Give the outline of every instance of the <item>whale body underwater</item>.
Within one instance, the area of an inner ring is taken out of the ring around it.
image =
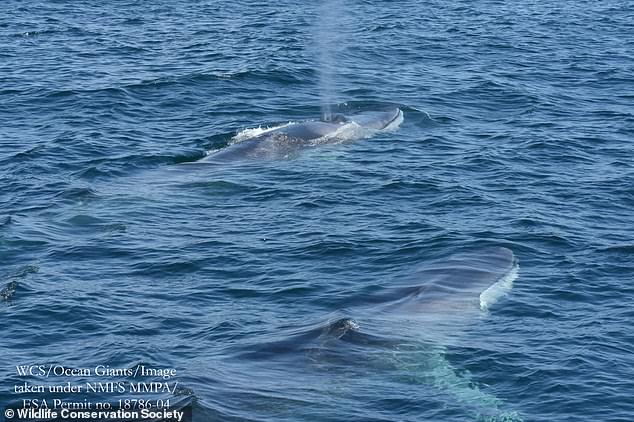
[[[346,391],[349,385],[354,391],[354,380],[362,377],[367,384],[377,383],[376,388],[384,388],[385,382],[394,382],[394,388],[410,387],[413,395],[419,389],[433,389],[434,394],[446,394],[476,420],[499,421],[522,421],[522,417],[494,394],[495,388],[481,388],[469,374],[451,363],[447,351],[455,347],[473,349],[474,327],[487,319],[496,302],[510,292],[519,270],[518,261],[510,249],[496,245],[460,251],[426,260],[413,268],[406,268],[373,285],[366,286],[349,295],[343,295],[330,303],[335,311],[317,320],[281,327],[276,340],[255,336],[249,345],[242,344],[235,349],[235,357],[263,365],[249,374],[249,385],[261,383],[270,388],[270,381],[289,366],[305,365],[305,377],[297,380],[297,385],[284,384],[285,393],[295,389],[300,397],[307,389],[321,392],[330,398],[330,392],[323,379],[312,372],[317,367],[322,374],[346,374],[335,382],[339,391]],[[315,384],[306,386],[313,379]]]
[[[510,249],[499,246],[491,246],[480,249],[464,251],[427,261],[386,283],[379,290],[342,297],[336,307],[345,310],[346,317],[339,316],[327,323],[319,323],[308,330],[313,335],[302,334],[303,338],[327,337],[336,332],[335,338],[345,340],[347,334],[354,332],[373,338],[408,338],[439,346],[447,346],[458,342],[463,333],[488,314],[492,306],[509,293],[518,274],[519,267],[517,259]],[[341,321],[355,321],[352,325]]]
[[[376,132],[396,128],[403,120],[403,113],[399,108],[395,107],[387,110],[377,111],[368,111],[350,115],[337,114],[329,119],[291,123],[271,129],[261,131],[253,135],[237,139],[226,147],[222,149],[211,153],[198,162],[218,162],[261,159],[284,159],[293,157],[303,150],[324,144],[329,144],[359,139],[370,136]]]
[[[363,308],[360,313],[382,321],[380,326],[403,327],[411,322],[411,335],[438,344],[451,344],[471,325],[488,312],[492,305],[509,292],[518,274],[518,263],[512,251],[504,247],[488,247],[480,250],[456,253],[446,257],[428,262],[410,272],[408,276],[394,283],[381,294],[369,299],[369,306]]]

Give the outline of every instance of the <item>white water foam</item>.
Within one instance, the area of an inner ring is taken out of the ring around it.
[[[482,311],[486,311],[502,297],[509,293],[513,286],[513,283],[518,276],[519,270],[519,266],[516,262],[507,274],[506,274],[496,282],[480,294],[480,307]]]
[[[276,126],[262,128],[260,125],[256,128],[250,128],[244,129],[240,131],[229,140],[228,145],[232,145],[252,138],[271,131],[291,125],[296,123],[291,122]],[[211,149],[204,152],[207,157],[208,156],[215,153],[224,148]]]
[[[230,140],[229,144],[233,144],[241,142],[248,139],[253,138],[272,131],[289,126],[296,123],[290,122],[281,125],[263,128],[260,126],[256,128],[251,128],[245,129],[239,132]]]

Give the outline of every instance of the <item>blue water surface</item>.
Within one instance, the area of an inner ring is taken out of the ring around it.
[[[116,402],[130,394],[17,394],[15,385],[95,382],[88,376],[19,376],[15,365],[59,365],[69,368],[139,368],[175,368],[174,391],[135,396],[183,403],[198,421],[634,421],[633,259],[634,255],[634,3],[622,0],[590,1],[325,1],[326,9],[310,2],[210,1],[4,1],[0,15],[0,408],[20,405],[27,398]],[[364,303],[422,267],[455,254],[494,246],[512,249],[520,268],[512,290],[444,343],[429,341],[430,326],[392,325],[383,332]],[[405,115],[400,128],[349,142],[325,145],[288,159],[191,166],[209,152],[225,148],[241,130],[319,118],[323,101],[349,111],[398,105]]]

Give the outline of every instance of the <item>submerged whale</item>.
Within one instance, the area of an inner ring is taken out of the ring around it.
[[[367,345],[370,339],[384,339],[389,343],[405,340],[421,341],[426,344],[443,347],[458,343],[462,334],[472,325],[485,317],[493,305],[511,290],[519,269],[517,260],[510,249],[499,246],[455,253],[449,256],[427,261],[403,276],[386,282],[386,286],[377,291],[358,294],[342,299],[334,305],[350,316],[342,316],[339,312],[326,323],[320,322],[301,332],[301,341],[292,337],[288,343],[296,345],[319,338],[327,343],[333,340],[350,340],[363,336]]]
[[[261,384],[272,389],[270,380],[294,367],[302,375],[294,385],[292,376],[284,383],[284,389],[271,396],[287,397],[295,392],[299,402],[306,402],[306,391],[312,392],[315,403],[327,403],[335,388],[337,397],[356,396],[360,379],[365,388],[383,389],[397,401],[414,403],[419,400],[445,400],[457,412],[467,415],[469,420],[506,421],[521,421],[522,417],[494,395],[490,387],[482,388],[460,367],[456,368],[448,358],[447,350],[453,347],[474,349],[473,336],[467,334],[470,327],[484,320],[499,299],[509,292],[518,274],[518,263],[512,251],[503,247],[485,247],[428,260],[413,269],[380,282],[380,286],[368,286],[360,292],[329,303],[337,310],[328,317],[299,326],[291,324],[276,331],[272,342],[270,332],[253,339],[250,347],[242,344],[236,352],[239,372],[246,360],[261,365],[249,373],[248,386]],[[307,406],[300,406],[288,411],[295,416],[306,411]],[[308,412],[302,420],[318,419]]]
[[[510,249],[502,247],[489,247],[481,250],[456,253],[450,256],[425,263],[400,280],[395,282],[381,294],[366,299],[369,303],[358,311],[361,315],[367,312],[369,319],[380,321],[380,326],[388,326],[389,330],[400,329],[410,331],[406,334],[438,344],[447,345],[453,343],[465,329],[487,313],[491,306],[501,297],[509,292],[518,273],[517,261]]]
[[[379,131],[397,127],[403,121],[403,112],[395,107],[388,110],[363,112],[347,116],[342,114],[337,114],[326,120],[291,123],[275,128],[262,131],[245,139],[238,139],[223,149],[210,154],[200,161],[205,162],[246,160],[251,159],[282,159],[292,157],[304,149],[310,148],[321,144],[334,143],[362,138]]]
[[[460,336],[467,326],[482,319],[500,297],[509,291],[518,272],[517,261],[511,250],[503,247],[485,247],[427,260],[414,269],[380,280],[379,285],[367,285],[359,294],[357,285],[344,288],[358,293],[347,295],[336,302],[326,299],[328,306],[340,310],[326,318],[300,323],[304,318],[255,317],[259,325],[247,335],[234,339],[205,360],[214,363],[196,379],[220,403],[232,403],[232,398],[241,397],[238,405],[217,405],[211,400],[211,407],[204,407],[201,400],[195,400],[196,414],[212,420],[229,414],[241,419],[242,409],[258,409],[259,420],[280,420],[309,421],[331,419],[334,401],[344,401],[349,409],[343,420],[386,420],[396,411],[405,420],[419,420],[418,413],[436,409],[439,414],[454,416],[450,419],[498,422],[521,422],[523,417],[495,395],[496,386],[479,385],[461,363],[451,363],[457,355],[478,351],[477,343],[449,355],[446,337]],[[230,319],[212,329],[233,330],[234,322]]]

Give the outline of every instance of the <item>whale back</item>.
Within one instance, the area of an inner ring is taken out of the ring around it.
[[[201,161],[234,161],[248,159],[284,159],[296,155],[303,149],[309,148],[319,144],[355,139],[368,136],[367,130],[383,130],[401,117],[402,113],[397,107],[387,111],[357,113],[349,116],[337,115],[329,121],[309,121],[287,124],[271,130],[267,130],[255,136],[229,145],[225,148],[206,157]]]
[[[288,125],[288,126],[272,131],[270,134],[283,134],[290,138],[307,141],[327,136],[328,135],[334,133],[341,128],[344,123],[336,123],[317,121],[308,121],[301,123]]]
[[[399,108],[393,108],[385,111],[369,111],[356,114],[349,117],[349,121],[353,122],[362,127],[372,129],[381,130],[386,128],[400,117],[403,115]]]

